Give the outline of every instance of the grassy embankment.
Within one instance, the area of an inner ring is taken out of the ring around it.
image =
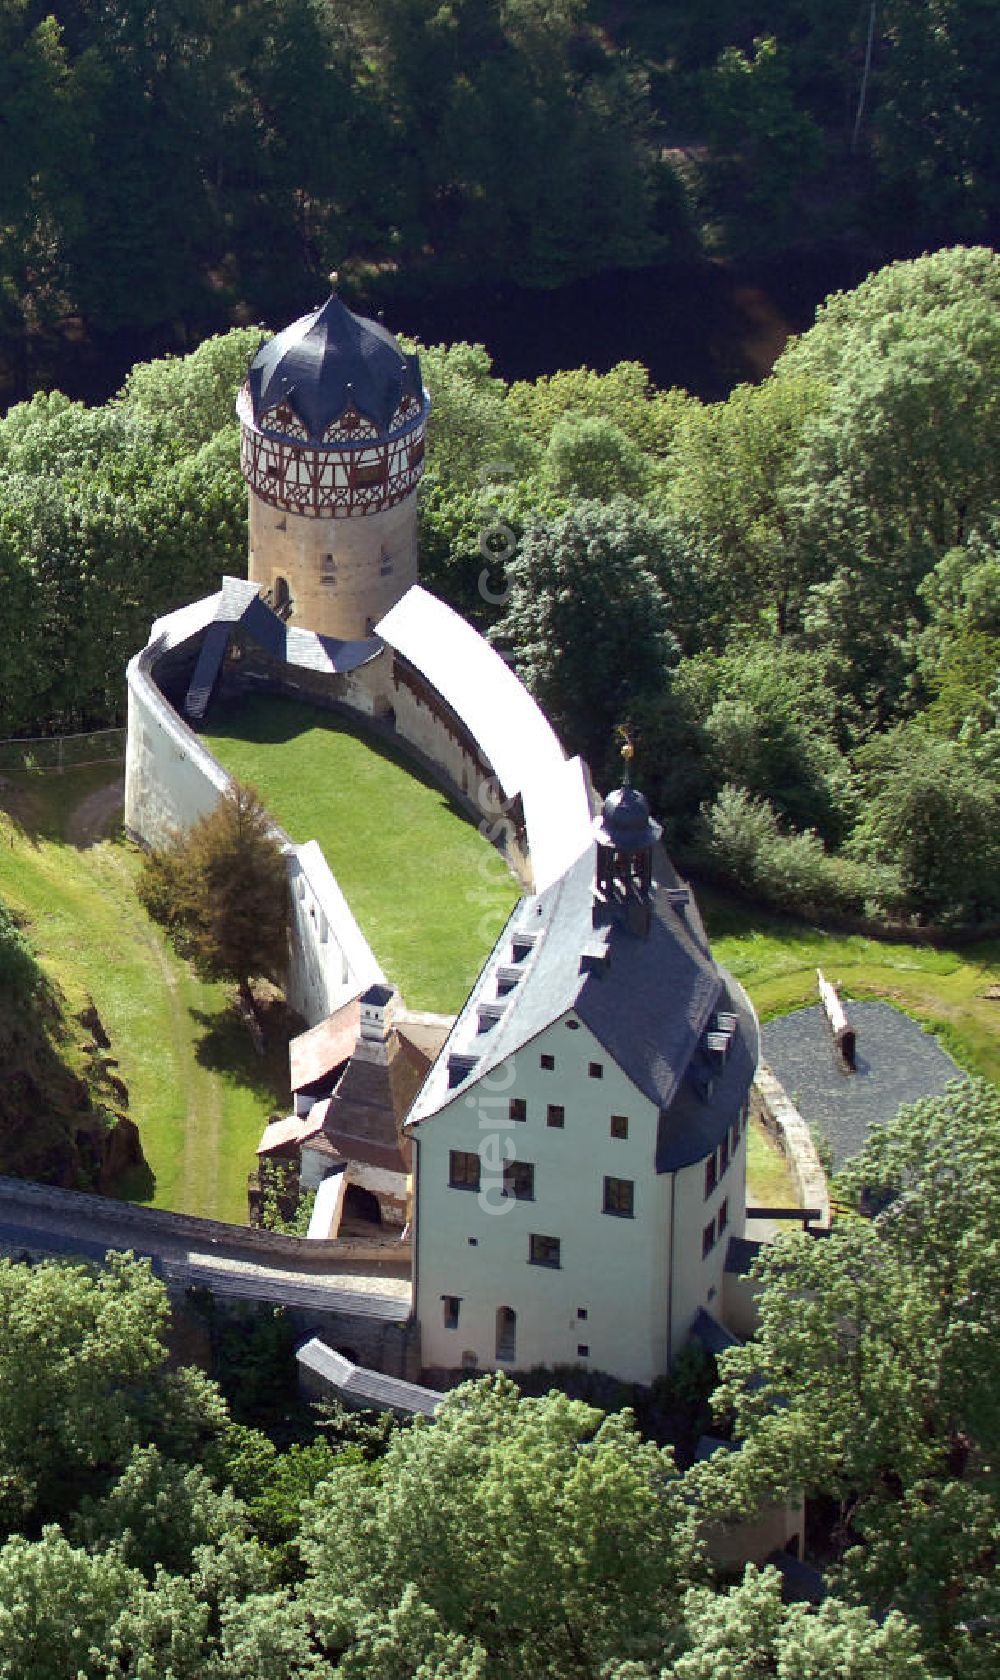
[[[837,983],[847,998],[886,1000],[906,1012],[935,1033],[961,1066],[1000,1085],[1000,1001],[986,997],[988,989],[1000,983],[1000,944],[988,942],[962,950],[908,945],[834,933],[761,911],[710,892],[697,894],[716,957],[745,985],[763,1021],[817,1001],[816,967]],[[777,1205],[792,1199],[779,1154],[756,1129],[751,1133],[749,1171],[755,1199]]]
[[[104,766],[57,775],[7,776],[4,800],[14,815],[0,814],[0,898],[28,922],[27,932],[45,970],[64,994],[68,1028],[82,1039],[87,1035],[69,1018],[92,997],[130,1093],[129,1112],[139,1125],[146,1159],[156,1182],[151,1196],[138,1181],[127,1190],[156,1206],[240,1222],[246,1220],[246,1179],[266,1113],[288,1101],[286,1047],[277,1043],[266,1060],[257,1059],[237,1018],[230,1012],[224,987],[200,983],[176,956],[138,902],[133,887],[139,859],[131,847],[107,840],[83,850],[67,842],[73,815],[87,795],[106,785],[115,772]]]
[[[498,853],[442,792],[410,762],[326,712],[297,702],[253,696],[234,706],[212,708],[205,743],[235,777],[254,786],[276,821],[298,842],[317,840],[379,962],[410,1007],[452,1013],[459,1009],[517,897],[518,888]]]

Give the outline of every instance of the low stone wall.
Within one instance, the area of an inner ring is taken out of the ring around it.
[[[787,1160],[800,1206],[820,1209],[820,1224],[827,1228],[830,1223],[830,1199],[828,1182],[807,1124],[768,1065],[761,1060],[751,1092],[751,1115],[759,1120],[768,1134],[775,1141]]]

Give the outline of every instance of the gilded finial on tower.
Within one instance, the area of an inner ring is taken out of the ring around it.
[[[635,750],[629,725],[621,724],[616,727],[616,736],[620,743],[620,753],[623,763],[623,786],[628,787],[630,783],[631,766]]]

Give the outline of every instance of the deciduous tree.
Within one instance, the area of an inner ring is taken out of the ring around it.
[[[233,781],[223,793],[214,809],[164,847],[151,853],[146,859],[138,890],[151,915],[165,926],[179,951],[190,958],[203,977],[235,982],[244,1007],[253,1010],[252,980],[261,977],[279,980],[287,963],[290,910],[287,871],[281,844],[255,790]]]

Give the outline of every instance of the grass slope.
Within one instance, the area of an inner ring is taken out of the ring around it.
[[[156,1183],[151,1197],[136,1185],[136,1197],[161,1207],[243,1223],[246,1219],[246,1179],[267,1111],[288,1102],[286,1048],[277,1042],[265,1060],[259,1060],[230,1008],[224,987],[200,983],[176,957],[137,900],[133,887],[139,858],[128,845],[108,841],[80,850],[64,838],[82,801],[109,782],[107,766],[55,776],[8,777],[4,798],[14,815],[0,817],[0,897],[29,920],[28,934],[44,968],[65,994],[68,1009],[74,1011],[92,997],[108,1033],[130,1095],[130,1113],[139,1125],[145,1154]]]
[[[267,809],[297,843],[316,839],[388,978],[396,984],[410,1008],[457,1012],[517,897],[519,891],[498,853],[438,787],[404,758],[322,710],[292,701],[254,695],[234,705],[212,708],[205,743],[235,777],[256,787]]]

